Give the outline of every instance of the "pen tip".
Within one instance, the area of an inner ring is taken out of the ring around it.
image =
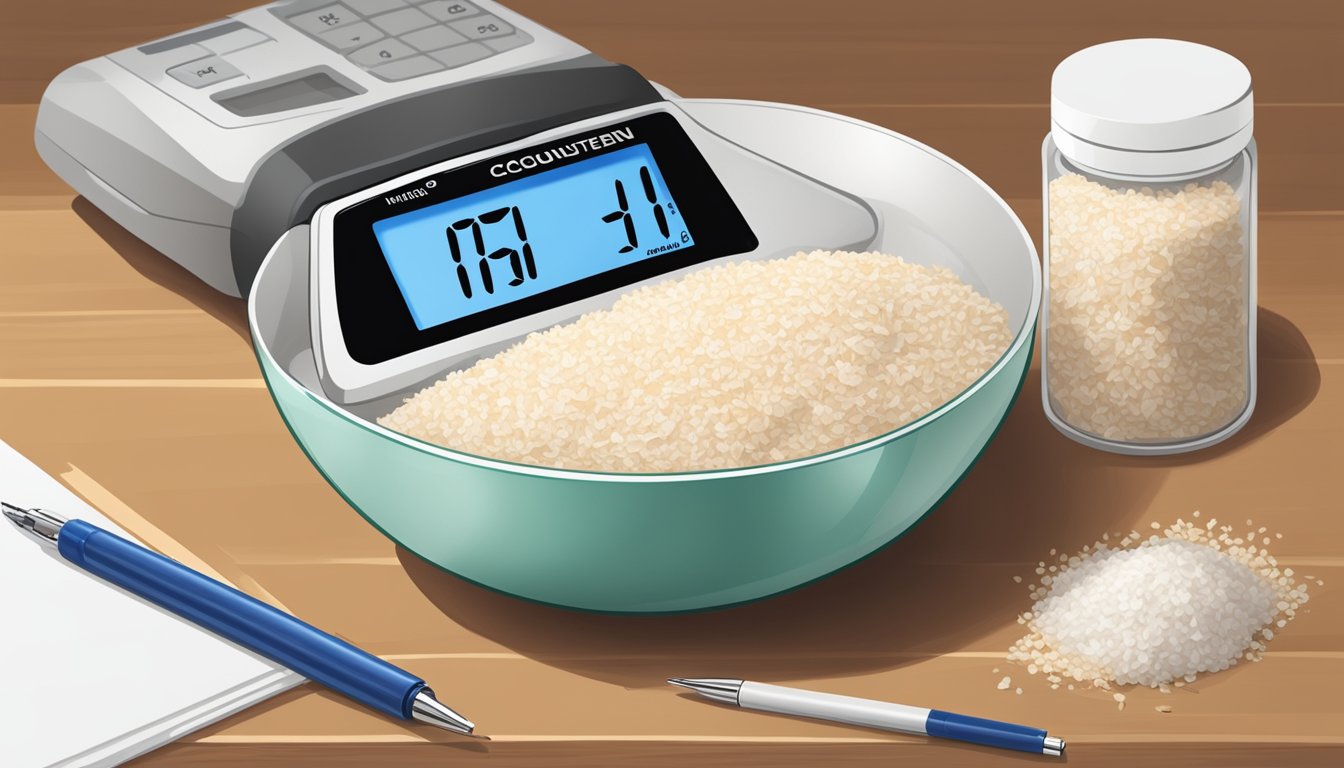
[[[429,689],[424,688],[415,697],[412,702],[412,718],[464,735],[473,735],[475,724],[469,720],[437,700]]]
[[[667,683],[688,689],[702,696],[718,701],[736,704],[739,692],[745,681],[735,679],[723,678],[668,678]]]
[[[25,531],[42,541],[52,544],[56,543],[60,530],[67,521],[45,510],[37,509],[24,509],[0,500],[0,509],[8,519]]]

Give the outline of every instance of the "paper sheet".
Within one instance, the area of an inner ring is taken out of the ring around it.
[[[0,683],[0,760],[6,768],[116,765],[302,682],[299,675],[214,636],[75,567],[7,521],[0,518]],[[0,441],[0,499],[21,507],[41,507],[65,517],[78,517],[129,538],[125,532],[10,447]]]

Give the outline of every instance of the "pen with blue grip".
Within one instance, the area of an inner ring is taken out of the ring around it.
[[[733,679],[717,678],[695,679],[672,678],[668,682],[691,690],[707,698],[747,709],[826,720],[861,726],[948,739],[1044,755],[1062,756],[1066,746],[1064,739],[1049,736],[1043,729],[963,715],[932,709],[817,692]]]
[[[5,516],[43,543],[54,544],[62,557],[77,566],[241,646],[281,664],[311,680],[394,718],[421,720],[454,732],[470,735],[475,725],[438,701],[422,679],[275,608],[130,541],[79,519],[66,520],[41,509],[23,509],[0,501]]]

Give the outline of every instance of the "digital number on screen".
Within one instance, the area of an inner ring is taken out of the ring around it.
[[[415,323],[420,331],[660,255],[693,246],[694,241],[647,144],[638,144],[373,223],[374,234]]]

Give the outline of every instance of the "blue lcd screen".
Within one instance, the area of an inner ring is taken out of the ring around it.
[[[415,323],[420,331],[668,252],[694,246],[694,242],[647,144],[638,144],[377,222],[373,226],[376,238]]]

